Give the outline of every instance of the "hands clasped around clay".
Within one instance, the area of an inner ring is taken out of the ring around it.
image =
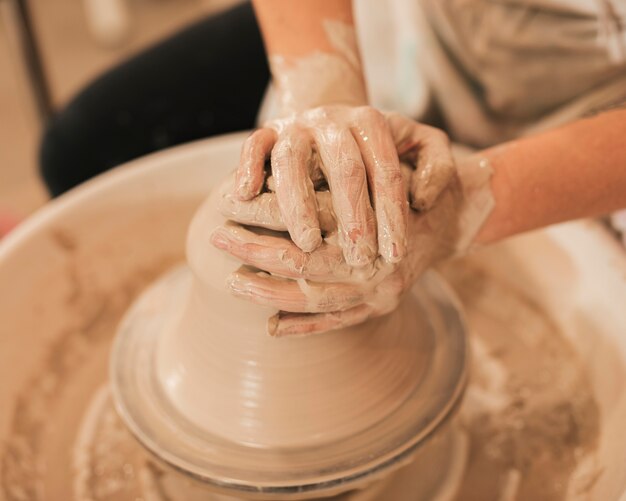
[[[259,228],[285,229],[277,209],[277,202],[275,193],[264,193],[262,199],[248,202],[235,202],[229,194],[223,197],[222,209],[232,220],[214,231],[211,243],[245,263],[229,278],[228,287],[236,296],[279,309],[280,313],[270,321],[269,330],[271,335],[309,334],[347,327],[390,312],[397,306],[403,294],[426,268],[439,259],[454,253],[458,227],[447,222],[457,220],[458,200],[458,183],[454,181],[433,209],[424,213],[410,212],[408,219],[407,256],[399,263],[388,263],[380,257],[369,265],[354,267],[346,262],[334,230],[334,211],[326,209],[324,231],[328,230],[321,245],[310,253],[302,251],[284,234],[260,231],[246,226],[252,223]],[[324,192],[317,192],[318,200],[328,200]],[[240,211],[232,214],[240,206]]]
[[[268,324],[271,335],[282,335],[317,333],[349,326],[391,312],[421,273],[435,261],[455,252],[458,239],[462,189],[445,133],[397,115],[386,117],[370,108],[334,107],[314,110],[301,117],[278,121],[254,133],[243,146],[241,167],[222,188],[221,211],[231,221],[214,231],[211,243],[242,261],[243,266],[229,278],[228,288],[237,296],[281,310]],[[416,168],[400,165],[399,157],[412,160]],[[269,155],[271,160],[271,176],[266,172],[265,163]],[[421,210],[408,210],[408,199]],[[319,239],[310,240],[310,234],[318,235]]]

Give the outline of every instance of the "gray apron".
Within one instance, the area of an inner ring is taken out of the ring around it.
[[[481,147],[550,128],[598,111],[622,104],[626,101],[626,0],[423,0],[421,10],[418,6],[412,13],[423,39],[420,62],[435,98],[446,120],[449,132],[456,141]]]

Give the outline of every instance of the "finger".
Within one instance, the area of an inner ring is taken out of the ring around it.
[[[260,305],[272,307],[286,312],[309,313],[329,312],[342,311],[354,307],[364,301],[365,293],[361,287],[355,284],[333,283],[319,283],[291,280],[253,271],[242,267],[229,277],[227,284],[231,293],[238,297],[249,300]]]
[[[373,308],[365,303],[347,310],[327,313],[307,314],[301,314],[284,312],[280,312],[272,317],[268,321],[268,331],[271,336],[279,337],[297,335],[309,335],[326,332],[359,324],[367,320],[373,315]]]
[[[235,194],[241,200],[249,200],[253,198],[261,192],[265,178],[265,164],[275,143],[276,137],[276,132],[268,128],[261,128],[252,133],[246,140],[243,145],[240,160],[240,164],[237,170]]]
[[[419,152],[417,167],[416,171],[412,174],[411,185],[411,206],[417,210],[427,210],[433,207],[439,196],[449,185],[456,171],[455,163],[449,147],[447,136],[437,134],[425,141]]]
[[[299,279],[311,279],[319,281],[334,281],[352,276],[352,268],[345,263],[340,248],[325,242],[315,251],[311,253],[306,253],[293,244],[289,239],[271,235],[260,235],[235,224],[227,224],[216,229],[211,236],[211,243],[216,247],[227,252],[244,263],[257,268],[283,277]]]
[[[220,213],[229,219],[238,223],[278,231],[288,231],[281,215],[276,195],[272,193],[263,193],[249,201],[241,201],[230,193],[225,193],[221,198],[219,207]],[[337,228],[330,192],[314,192],[317,200],[318,216],[320,228],[325,235],[335,232]]]
[[[378,232],[378,245],[380,254],[388,262],[397,263],[406,255],[406,238],[408,214],[408,206],[397,151],[385,118],[379,112],[365,107],[354,132],[366,167],[370,190],[376,215]]]
[[[454,176],[456,169],[447,135],[441,130],[422,124],[417,123],[400,115],[394,114],[389,117],[390,125],[400,156],[413,152],[417,153],[417,162],[416,169],[411,178],[410,190],[411,202],[412,207],[418,210],[428,210],[433,206],[439,196],[450,183]]]
[[[288,128],[281,134],[272,151],[271,162],[278,204],[286,226],[293,241],[299,248],[306,252],[310,252],[317,248],[322,242],[321,232],[317,216],[317,206],[313,184],[309,176],[308,167],[311,157],[312,151],[309,139],[300,129]]]
[[[275,195],[271,193],[262,193],[253,199],[248,201],[241,201],[237,197],[230,194],[226,194],[220,199],[219,210],[222,215],[227,218],[238,223],[278,231],[287,231],[281,215],[277,200]]]
[[[343,249],[346,262],[353,266],[362,266],[373,262],[377,255],[376,224],[374,212],[370,203],[366,172],[358,146],[349,130],[335,130],[318,136],[316,141],[321,160],[322,169],[329,185],[339,231],[340,244]]]
[[[327,185],[325,177],[320,169],[319,165],[315,165],[310,167],[309,174],[315,190],[327,191]],[[275,182],[273,177],[271,175],[267,177],[265,186],[268,191],[275,192]],[[320,164],[314,161],[313,164]]]

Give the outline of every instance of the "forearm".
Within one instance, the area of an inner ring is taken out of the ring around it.
[[[333,104],[346,104],[359,105],[367,103],[367,98],[352,16],[351,0],[254,0],[255,11],[260,24],[279,100],[281,116],[319,106]]]
[[[515,234],[568,220],[604,214],[626,206],[626,109],[604,113],[593,118],[583,119],[546,133],[514,141],[480,152],[476,158],[487,158],[493,170],[491,185],[495,205],[475,239],[479,243],[489,243]]]

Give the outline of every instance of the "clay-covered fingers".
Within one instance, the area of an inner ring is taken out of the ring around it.
[[[306,253],[293,244],[291,240],[280,236],[259,234],[233,223],[229,223],[216,229],[211,236],[211,243],[216,247],[227,252],[242,262],[253,267],[284,277],[299,279],[310,279],[320,281],[334,281],[350,277],[353,271],[345,262],[340,248],[325,242],[314,252]]]
[[[369,305],[363,304],[344,311],[339,311],[327,313],[315,313],[311,314],[280,312],[275,315],[268,320],[268,333],[273,336],[278,337],[297,335],[311,335],[339,329],[359,324],[369,319],[373,315],[374,309]]]
[[[395,143],[385,117],[377,111],[365,106],[357,115],[353,133],[358,145],[366,168],[370,192],[376,215],[378,235],[378,249],[380,254],[387,262],[397,263],[406,255],[408,207],[406,199],[404,184]]]
[[[410,190],[412,207],[418,210],[427,210],[432,208],[441,193],[448,187],[456,172],[455,162],[452,155],[448,138],[445,133],[437,129],[432,129],[424,140],[418,156],[417,167],[411,178]]]
[[[264,273],[241,267],[238,271],[234,272],[228,280],[227,286],[235,296],[249,300],[260,305],[272,307],[282,311],[304,313],[334,312],[347,310],[363,303],[365,298],[365,290],[362,286],[346,283],[318,283],[301,280],[294,280],[277,277]]]
[[[390,313],[397,307],[403,292],[402,282],[399,278],[401,274],[399,270],[386,277],[374,288],[365,287],[362,291],[360,303],[346,309],[314,313],[281,311],[268,320],[268,330],[269,334],[277,337],[293,335],[309,335],[348,327],[359,324],[369,319]],[[360,298],[355,297],[351,298],[356,302]],[[343,306],[350,303],[344,301]],[[327,284],[321,284],[322,288]]]
[[[281,311],[268,320],[268,330],[270,335],[279,336],[314,334],[353,326],[372,318],[388,314],[398,306],[404,292],[407,282],[401,268],[397,268],[392,273],[386,276],[375,286],[359,284],[360,292],[360,297],[355,294],[350,298],[351,289],[341,291],[334,296],[345,294],[352,300],[341,303],[344,307],[352,302],[356,303],[351,307],[332,311],[308,312],[291,312]],[[314,297],[327,291],[328,284],[319,284]],[[331,308],[332,303],[323,306]],[[306,287],[311,287],[311,283],[306,283]]]
[[[239,166],[236,172],[235,195],[241,200],[250,200],[259,194],[263,187],[265,179],[265,164],[269,157],[276,140],[277,134],[273,129],[267,128],[261,128],[252,133],[243,144]]]
[[[312,149],[311,140],[308,133],[300,127],[294,126],[288,126],[283,129],[274,146],[271,153],[271,163],[278,205],[285,224],[294,243],[305,252],[311,252],[321,244],[322,238],[317,213],[317,204],[313,183],[309,175],[309,166],[312,156]]]
[[[432,207],[440,195],[448,186],[453,178],[456,171],[456,166],[452,154],[448,137],[445,133],[439,129],[418,123],[406,117],[396,114],[391,114],[387,117],[400,157],[413,152],[417,157],[416,169],[411,178],[410,189],[411,206],[417,210],[427,210]]]
[[[278,231],[287,231],[287,227],[281,214],[276,194],[269,192],[261,194],[249,201],[242,201],[230,193],[226,192],[222,196],[219,207],[221,214],[233,221],[243,224]],[[322,232],[327,235],[336,231],[337,227],[330,192],[315,192],[317,203],[318,219]]]
[[[376,219],[370,201],[366,170],[356,141],[348,129],[329,128],[316,135],[316,142],[321,161],[321,166],[329,186],[335,215],[339,232],[339,241],[347,263],[353,266],[360,266],[371,264],[378,254],[376,228]]]
[[[321,189],[321,191],[324,191],[324,187],[327,186],[326,179],[322,171],[318,161],[313,161],[309,167],[309,174],[314,186],[315,190]],[[273,176],[269,175],[266,180],[265,186],[268,191],[275,192],[275,182]]]

